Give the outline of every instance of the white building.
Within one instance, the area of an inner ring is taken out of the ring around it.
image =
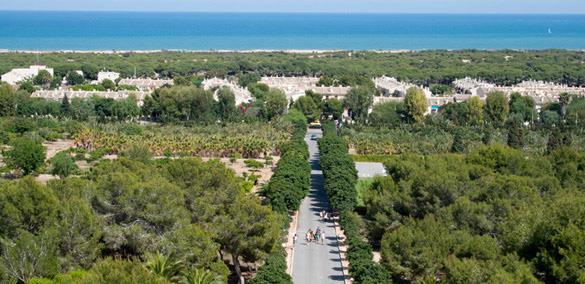
[[[465,77],[467,78],[459,79],[453,81],[453,85],[457,93],[468,94],[473,96],[477,96],[484,97],[485,95],[485,90],[494,89],[497,86],[495,85],[482,80]]]
[[[119,91],[84,91],[62,90],[39,90],[41,91],[36,91],[30,96],[34,98],[34,97],[61,101],[65,95],[69,99],[78,98],[82,99],[86,99],[90,98],[94,96],[106,98],[110,98],[116,100],[122,100],[131,97],[135,97],[138,103],[138,105],[142,105],[144,98],[149,95],[149,93],[140,91],[125,91],[127,90]]]
[[[138,90],[143,91],[149,91],[151,92],[166,85],[172,85],[174,84],[173,80],[153,79],[148,78],[144,79],[141,78],[137,79],[133,79],[127,78],[119,81],[118,85],[124,85],[133,86],[137,88]]]
[[[44,70],[48,71],[53,77],[54,73],[54,69],[41,65],[33,65],[28,68],[19,68],[13,69],[9,72],[1,76],[1,80],[11,85],[15,85],[20,82],[26,80],[31,79],[37,75],[38,75],[39,71]]]
[[[377,89],[380,91],[381,95],[387,97],[392,96],[397,97],[401,97],[405,96],[409,88],[415,87],[421,89],[425,94],[428,98],[432,96],[430,89],[422,86],[416,86],[416,85],[400,81],[392,77],[383,76],[378,78],[374,78],[373,81]]]
[[[473,97],[472,95],[459,94],[445,97],[427,96],[427,100],[428,106],[426,113],[427,114],[437,111],[443,106],[449,103],[462,102],[466,101]],[[388,102],[403,102],[405,97],[396,97],[392,96],[388,97],[380,96],[376,96],[378,97],[374,97],[374,105],[380,104]],[[485,98],[481,98],[479,99],[485,100]]]
[[[528,96],[534,99],[537,105],[542,105],[553,102],[557,102],[561,93],[568,93],[580,96],[585,96],[585,88],[581,87],[573,87],[549,82],[533,81],[525,81],[513,86],[500,86],[475,79],[465,78],[463,79],[455,80],[453,83],[457,92],[474,95],[484,98],[491,92],[502,92],[508,96],[514,93],[518,93],[524,96]]]
[[[306,91],[312,91],[316,93],[323,94],[325,98],[336,98],[341,99],[348,93],[351,88],[349,87],[322,87],[316,86],[320,78],[314,77],[262,77],[260,83],[266,84],[271,88],[278,89],[284,92],[288,100],[292,100],[295,101],[306,94]]]
[[[202,82],[202,86],[204,90],[214,90],[215,88],[214,95],[214,99],[217,100],[217,93],[221,87],[227,87],[234,93],[236,105],[240,105],[243,103],[248,103],[252,101],[252,95],[248,89],[242,87],[236,83],[226,79],[212,78],[210,79],[206,79]]]
[[[107,79],[110,80],[114,82],[119,78],[120,78],[120,73],[114,72],[99,72],[97,76],[97,82],[100,83]]]
[[[311,87],[313,88],[309,89],[315,93],[323,95],[323,99],[333,99],[333,98],[341,100],[344,98],[351,89],[351,87],[337,86],[339,87]]]
[[[378,89],[382,96],[389,97],[389,96],[400,97],[405,96],[406,92],[411,86],[392,77],[381,76],[383,77],[375,78],[373,81],[377,89]]]

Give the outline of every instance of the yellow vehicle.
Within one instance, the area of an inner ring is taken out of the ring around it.
[[[312,122],[309,124],[309,128],[319,129],[321,128],[321,124],[319,120],[315,120],[317,121]]]

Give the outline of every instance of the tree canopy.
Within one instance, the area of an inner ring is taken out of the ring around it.
[[[33,172],[39,168],[44,162],[46,153],[44,146],[38,141],[28,138],[24,137],[14,140],[12,143],[12,149],[6,153],[6,160],[7,164],[15,168],[22,170],[23,174],[27,175]]]
[[[427,99],[423,91],[417,88],[410,88],[407,92],[404,99],[404,104],[406,113],[410,119],[416,122],[420,122],[424,119],[424,114],[426,113],[428,108],[428,104]]]
[[[344,102],[350,110],[352,119],[360,121],[366,121],[369,109],[373,103],[373,98],[376,93],[375,89],[370,87],[362,86],[358,86],[352,88],[345,97]]]
[[[87,177],[61,179],[42,185],[29,178],[12,182],[0,182],[0,236],[2,240],[0,252],[0,274],[6,282],[11,279],[26,282],[35,277],[53,278],[61,271],[85,268],[78,283],[93,283],[97,279],[116,279],[122,283],[139,279],[159,279],[137,262],[116,259],[115,264],[108,260],[99,261],[100,256],[128,259],[149,259],[153,253],[179,261],[188,275],[198,268],[226,278],[227,269],[219,253],[231,253],[238,261],[256,262],[266,258],[278,241],[281,222],[269,207],[263,206],[257,198],[243,192],[240,181],[232,172],[216,161],[205,163],[198,159],[154,161],[141,161],[121,158],[116,161],[105,161],[98,164]],[[131,270],[119,272],[123,266],[140,272],[134,275],[123,275]],[[21,258],[26,253],[29,257]]]

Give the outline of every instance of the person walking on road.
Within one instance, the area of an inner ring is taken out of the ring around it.
[[[320,232],[321,245],[322,244],[324,244],[325,234],[324,230]]]
[[[318,243],[321,236],[321,231],[320,227],[317,227],[315,231],[315,242]]]
[[[321,219],[321,221],[326,221],[327,219],[327,212],[326,210],[322,210],[320,213]]]
[[[299,236],[295,233],[293,237],[293,245],[295,245],[297,241],[298,237]]]

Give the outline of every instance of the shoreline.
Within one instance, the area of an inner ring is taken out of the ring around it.
[[[103,54],[107,55],[124,54],[132,53],[137,54],[179,53],[212,54],[226,54],[230,53],[237,54],[252,54],[273,53],[296,54],[322,54],[348,52],[365,52],[383,54],[397,54],[414,53],[428,51],[443,51],[448,52],[471,51],[469,50],[495,52],[501,51],[524,52],[542,52],[550,50],[556,50],[578,52],[585,52],[585,48],[579,49],[561,49],[557,48],[543,49],[516,49],[512,48],[492,49],[471,48],[469,49],[362,49],[364,50],[356,49],[246,49],[242,50],[218,49],[203,50],[177,49],[129,50],[70,50],[66,49],[58,50],[36,50],[0,49],[0,54],[53,54],[57,53],[62,54]]]
[[[340,49],[245,49],[241,50],[235,49],[212,49],[208,50],[174,49],[132,50],[70,50],[66,49],[58,50],[24,50],[0,49],[0,54],[12,53],[29,54],[41,54],[62,53],[85,54],[125,54],[129,53],[144,54],[167,53],[239,53],[243,54],[266,53],[308,54],[319,54],[345,52],[362,52],[385,53],[410,53],[417,52],[417,50],[404,49],[390,50],[362,50]]]

